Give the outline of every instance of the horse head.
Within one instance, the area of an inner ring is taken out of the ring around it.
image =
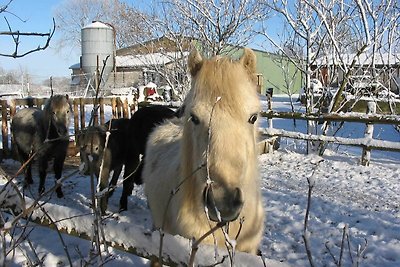
[[[105,145],[106,133],[107,129],[103,126],[89,126],[80,133],[78,141],[80,149],[80,156],[82,165],[81,169],[81,173],[87,175],[92,171],[97,177],[99,176],[101,161],[103,156]]]
[[[234,61],[228,58],[216,57],[209,60],[203,59],[197,51],[190,52],[188,64],[192,79],[192,87],[185,101],[184,117],[185,121],[182,146],[183,161],[182,165],[184,176],[191,177],[192,182],[185,184],[188,188],[186,196],[191,197],[195,195],[195,205],[203,205],[211,221],[222,221],[229,222],[237,219],[247,199],[249,181],[254,178],[257,167],[256,139],[257,133],[256,121],[260,106],[255,83],[255,54],[250,50],[246,48],[240,60]]]
[[[46,104],[44,108],[45,116],[46,120],[49,124],[45,127],[54,127],[58,137],[67,137],[69,129],[70,119],[72,112],[71,106],[69,102],[68,96],[60,95],[55,95],[50,97]]]

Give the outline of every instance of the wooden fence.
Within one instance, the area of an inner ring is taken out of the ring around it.
[[[369,165],[370,155],[370,150],[380,150],[400,152],[400,142],[385,141],[373,139],[373,124],[383,124],[400,125],[400,116],[396,115],[385,115],[375,114],[374,112],[366,114],[358,113],[341,113],[319,114],[308,114],[296,112],[274,112],[271,110],[267,111],[261,112],[261,116],[268,118],[269,124],[272,125],[272,118],[279,118],[284,119],[311,120],[317,122],[329,122],[333,121],[352,122],[365,123],[366,127],[364,137],[360,138],[348,138],[332,136],[328,136],[312,134],[308,134],[277,129],[270,127],[263,130],[262,134],[267,137],[283,137],[317,142],[334,143],[344,145],[361,147],[363,150],[361,160],[361,165]]]
[[[385,124],[400,125],[400,116],[396,115],[383,115],[372,113],[368,114],[346,113],[316,114],[309,114],[294,112],[275,112],[271,110],[271,105],[268,106],[269,111],[265,111],[261,112],[261,116],[267,117],[270,127],[263,130],[262,135],[273,138],[259,143],[259,150],[261,154],[272,150],[273,139],[279,136],[289,138],[331,143],[362,147],[363,151],[361,162],[365,165],[369,165],[369,154],[372,149],[392,151],[400,151],[400,143],[387,141],[383,142],[372,138],[373,124]],[[115,97],[107,98],[72,98],[71,100],[73,111],[73,120],[75,141],[80,130],[86,127],[89,120],[90,112],[95,104],[99,107],[93,115],[93,125],[105,124],[105,107],[110,105],[112,112],[112,118],[130,118],[131,114],[138,108],[137,102],[133,99]],[[331,121],[357,122],[366,124],[365,137],[356,139],[300,133],[276,129],[272,128],[272,120],[276,118],[306,120],[311,120],[320,122]],[[27,98],[23,99],[0,100],[2,131],[2,158],[10,157],[12,149],[10,139],[10,135],[9,122],[19,108],[28,107],[37,107],[42,108],[47,98]],[[75,142],[71,142],[70,151],[70,155],[76,153]]]
[[[106,106],[111,106],[112,114],[112,118],[130,118],[132,112],[134,112],[137,108],[137,104],[135,100],[131,99],[115,97],[101,97],[96,100],[95,98],[71,98],[73,113],[73,120],[75,140],[77,140],[77,136],[80,130],[86,127],[89,120],[87,116],[91,116],[91,112],[95,103],[99,107],[93,115],[93,124],[96,125],[105,123],[105,115],[104,111]],[[0,100],[2,131],[2,158],[6,158],[12,156],[12,145],[10,141],[10,135],[9,122],[15,114],[18,109],[26,107],[35,107],[42,108],[45,102],[49,98],[25,98],[23,99]],[[70,149],[70,154],[75,153],[75,142],[71,142]]]

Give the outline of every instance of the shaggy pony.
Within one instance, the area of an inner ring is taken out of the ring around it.
[[[22,109],[16,113],[12,120],[11,126],[12,138],[17,150],[18,156],[22,164],[28,160],[30,156],[36,153],[35,159],[39,162],[39,175],[40,179],[39,188],[39,194],[45,191],[44,183],[45,185],[46,173],[49,159],[54,158],[53,166],[56,180],[61,178],[64,162],[66,155],[69,142],[68,131],[72,111],[68,96],[60,95],[53,95],[47,101],[43,110],[36,108],[26,108]],[[31,162],[27,164],[25,172],[25,180],[26,184],[32,184]],[[60,198],[64,196],[60,185],[56,190],[57,196]]]
[[[236,239],[237,250],[256,254],[262,236],[265,216],[262,203],[258,174],[256,141],[257,135],[256,121],[260,105],[255,83],[256,58],[251,50],[245,49],[242,58],[237,61],[221,57],[215,57],[209,60],[203,59],[197,51],[192,51],[189,57],[188,64],[192,79],[192,85],[185,101],[182,119],[169,121],[156,128],[149,138],[146,149],[146,159],[143,171],[145,190],[155,227],[160,228],[172,234],[178,234],[185,237],[198,239],[219,222],[226,222],[230,239]],[[215,240],[219,246],[225,247],[225,238],[222,230],[217,230],[214,236],[210,236],[205,239],[206,243],[213,244]]]

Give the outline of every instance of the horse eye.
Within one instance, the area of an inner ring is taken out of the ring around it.
[[[198,125],[200,122],[199,118],[195,115],[194,114],[190,114],[190,120],[196,125]]]
[[[69,111],[68,109],[66,113],[67,113],[68,115]]]
[[[256,114],[252,114],[249,119],[248,122],[252,124],[253,124],[257,121],[258,117],[258,115]]]

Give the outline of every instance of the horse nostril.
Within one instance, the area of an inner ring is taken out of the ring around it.
[[[243,204],[244,201],[243,200],[242,190],[240,188],[236,188],[234,191],[232,201],[233,206],[236,207],[240,208]]]
[[[242,209],[244,202],[242,190],[239,188],[233,188],[229,189],[220,187],[210,187],[205,189],[203,193],[204,195],[205,204],[208,208],[209,218],[213,221],[232,221],[236,219],[239,215]]]

